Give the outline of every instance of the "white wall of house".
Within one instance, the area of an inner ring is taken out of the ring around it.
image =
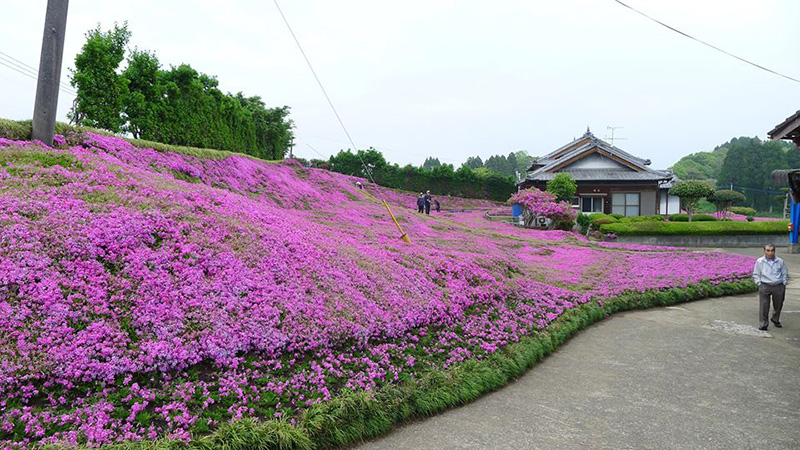
[[[631,170],[630,168],[600,154],[594,153],[583,158],[569,165],[564,169],[622,169]]]
[[[680,201],[679,197],[670,195],[668,193],[668,189],[661,189],[660,196],[660,201],[659,214],[673,214],[680,213]]]

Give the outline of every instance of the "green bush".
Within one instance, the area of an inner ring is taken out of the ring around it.
[[[617,223],[618,219],[610,215],[599,213],[594,213],[589,216],[593,228],[596,228],[602,225],[606,224]]]
[[[675,213],[677,214],[673,214],[669,215],[669,221],[672,222],[688,222],[688,214],[680,213]]]
[[[624,217],[625,217],[624,214],[617,213],[613,213],[609,215],[617,219],[620,219]]]
[[[749,207],[735,206],[730,208],[731,213],[747,216],[755,216],[756,214],[756,210]]]
[[[664,217],[660,215],[652,215],[650,216],[638,216],[624,217],[618,220],[619,222],[624,223],[643,222],[652,221],[665,221]]]
[[[752,216],[746,216],[746,220],[749,222],[753,222],[754,221],[754,217]]]
[[[0,137],[13,140],[29,140],[31,137],[31,121],[15,121],[4,119],[0,119]]]
[[[692,217],[692,221],[704,222],[717,221],[716,217],[706,214],[697,214]]]
[[[672,235],[703,236],[710,235],[754,235],[785,234],[789,221],[743,222],[738,221],[694,222],[663,222],[652,221],[648,222],[624,223],[612,223],[599,226],[602,233],[613,233],[619,236],[639,236]]]

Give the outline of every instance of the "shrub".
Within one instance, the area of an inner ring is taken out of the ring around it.
[[[577,184],[568,173],[558,173],[553,179],[547,182],[546,186],[546,190],[554,195],[558,201],[572,201],[573,198],[577,190]]]
[[[716,217],[706,214],[697,214],[693,216],[693,221],[703,221],[708,222],[713,221],[717,221]]]
[[[624,217],[625,217],[624,214],[617,213],[613,213],[609,215],[617,219],[620,219]]]
[[[731,213],[747,216],[754,216],[756,215],[756,211],[754,208],[738,206],[735,206],[730,208]]]
[[[536,217],[545,217],[551,220],[550,229],[558,228],[563,230],[569,222],[569,230],[574,226],[574,221],[577,214],[572,208],[570,203],[566,202],[556,202],[554,194],[534,188],[522,190],[512,195],[508,202],[512,204],[517,203],[521,204],[524,208],[523,214],[525,227],[531,227]]]
[[[718,190],[712,195],[708,197],[708,201],[715,205],[716,209],[720,213],[722,218],[726,218],[728,212],[733,204],[745,201],[746,197],[742,193],[731,190]]]
[[[688,214],[681,213],[677,213],[675,214],[671,214],[669,217],[669,221],[672,222],[688,222]]]
[[[594,213],[589,216],[591,221],[591,227],[596,229],[605,224],[616,223],[618,222],[618,219],[610,215],[599,213]]]
[[[613,233],[619,236],[640,236],[673,235],[701,236],[714,235],[751,235],[774,234],[785,234],[789,221],[741,222],[737,221],[693,222],[652,222],[624,223],[615,223],[603,225],[599,228],[602,233]]]
[[[657,221],[664,221],[664,217],[660,215],[652,215],[650,216],[638,216],[624,217],[618,220],[619,222],[626,223],[638,222]]]
[[[748,222],[752,222],[754,221],[754,217],[752,216],[746,216],[747,223]]]
[[[688,180],[684,181],[680,181],[669,189],[669,194],[680,197],[681,202],[688,214],[690,222],[692,220],[692,216],[696,210],[700,199],[708,197],[714,194],[715,190],[712,186],[705,182],[697,180]]]

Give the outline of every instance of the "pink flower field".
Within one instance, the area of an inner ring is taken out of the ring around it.
[[[60,149],[0,138],[0,449],[32,448],[47,443],[95,446],[114,442],[167,437],[184,441],[213,431],[219,424],[243,418],[295,420],[308,407],[349,391],[373,390],[471,359],[482,359],[522,337],[541,332],[566,310],[622,293],[680,287],[706,280],[716,283],[746,279],[754,259],[735,255],[613,244],[595,244],[571,232],[527,230],[483,219],[483,211],[499,208],[494,202],[440,197],[443,209],[471,209],[475,211],[420,215],[415,212],[416,195],[366,185],[366,192],[389,202],[412,243],[404,244],[384,207],[355,187],[356,178],[290,164],[267,163],[243,156],[209,159],[138,148],[119,138],[87,133],[69,148],[60,136]]]

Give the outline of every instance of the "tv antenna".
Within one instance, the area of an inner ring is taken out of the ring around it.
[[[615,139],[618,140],[625,140],[628,138],[615,138],[615,131],[614,130],[624,128],[620,126],[613,127],[611,126],[607,126],[607,130],[611,130],[611,134],[610,139],[607,135],[605,139],[609,139],[612,146],[614,145],[614,143]]]

